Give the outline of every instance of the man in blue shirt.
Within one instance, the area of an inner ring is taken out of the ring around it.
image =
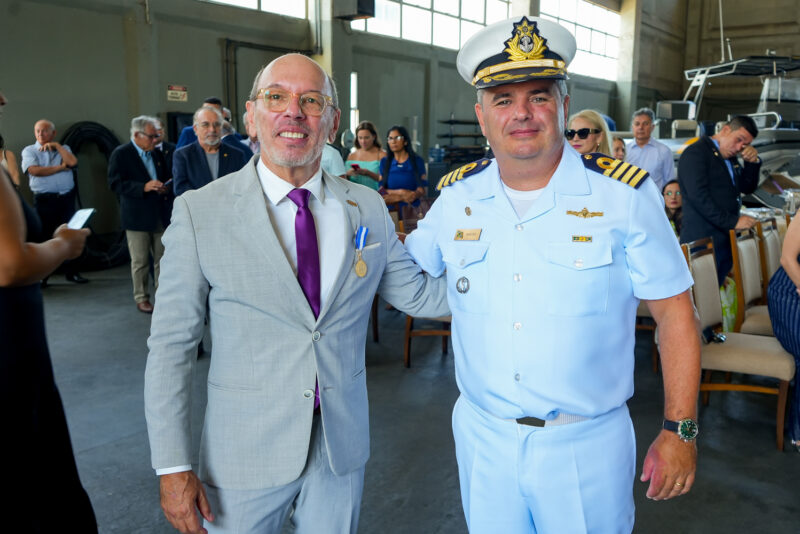
[[[652,434],[662,427],[645,458],[641,480],[650,482],[647,497],[661,501],[686,493],[693,484],[696,460],[696,403],[699,380],[699,342],[688,292],[692,280],[662,207],[660,192],[643,170],[601,154],[578,155],[564,140],[569,97],[566,93],[566,67],[577,49],[573,36],[564,27],[547,20],[526,17],[494,23],[477,33],[461,48],[456,65],[462,77],[478,89],[477,118],[496,157],[469,164],[441,178],[441,195],[405,243],[410,253],[428,273],[447,276],[457,382],[461,393],[454,409],[453,424],[463,506],[470,533],[516,533],[631,532],[635,516],[632,489],[635,467],[635,439],[626,403],[633,393],[635,314],[640,299],[646,300],[658,324],[665,390],[664,422],[653,421]],[[668,430],[679,421],[679,432]]]
[[[30,188],[34,195],[34,206],[42,222],[42,234],[39,241],[46,241],[51,238],[57,227],[69,221],[75,211],[75,185],[72,168],[77,167],[77,160],[69,147],[54,141],[56,131],[54,123],[46,119],[41,119],[35,123],[34,132],[36,143],[25,147],[21,155],[21,165],[23,172],[28,175]],[[66,280],[75,283],[86,283],[89,281],[79,274],[73,262],[64,262]],[[47,285],[47,277],[42,282],[43,287]]]
[[[652,133],[655,127],[655,116],[652,110],[645,107],[634,112],[632,119],[632,129],[634,136],[634,141],[627,146],[627,153],[625,161],[648,171],[651,179],[659,190],[674,176],[674,162],[672,152],[668,146],[652,138]]]

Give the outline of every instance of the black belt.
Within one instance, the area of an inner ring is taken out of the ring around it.
[[[545,420],[533,417],[524,417],[522,418],[517,418],[516,421],[519,424],[535,427],[544,427],[546,422]]]
[[[34,197],[39,198],[57,198],[62,197],[68,195],[72,193],[72,191],[69,191],[65,193],[34,193]]]

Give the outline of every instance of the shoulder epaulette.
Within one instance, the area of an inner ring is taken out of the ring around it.
[[[604,175],[637,189],[649,177],[649,173],[645,170],[628,163],[605,155],[601,153],[584,154],[581,158],[586,168]]]
[[[480,160],[467,164],[443,176],[437,184],[436,189],[439,190],[465,178],[466,178],[483,170],[492,160],[488,158],[485,158]]]

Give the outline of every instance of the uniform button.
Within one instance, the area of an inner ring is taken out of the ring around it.
[[[513,324],[513,328],[516,330],[520,330],[522,326],[520,322],[516,322]]]
[[[303,396],[308,399],[312,398],[314,395],[314,391],[309,389],[303,392]]]
[[[318,342],[321,337],[321,335],[319,331],[314,331],[312,334],[312,340],[316,342],[317,340]]]
[[[518,373],[514,375],[515,382],[516,381],[520,381],[520,374]]]
[[[516,282],[520,282],[522,278],[521,274],[517,273],[515,273],[513,277],[514,281]]]
[[[579,258],[574,261],[574,266],[577,268],[582,268],[584,264],[584,263],[583,259]]]
[[[515,227],[517,231],[521,231],[523,230],[523,226],[520,224],[516,225]]]
[[[466,260],[462,259],[459,264],[461,265],[459,266],[463,266],[465,265],[465,261]]]

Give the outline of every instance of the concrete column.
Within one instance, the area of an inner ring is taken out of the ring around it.
[[[639,72],[639,47],[642,17],[641,2],[637,0],[622,0],[620,13],[621,17],[617,82],[617,104],[614,109],[608,112],[614,117],[620,130],[628,130],[630,126],[630,115],[636,108],[638,94]]]
[[[511,9],[512,17],[520,17],[524,15],[538,16],[540,12],[540,4],[539,0],[512,0]]]

